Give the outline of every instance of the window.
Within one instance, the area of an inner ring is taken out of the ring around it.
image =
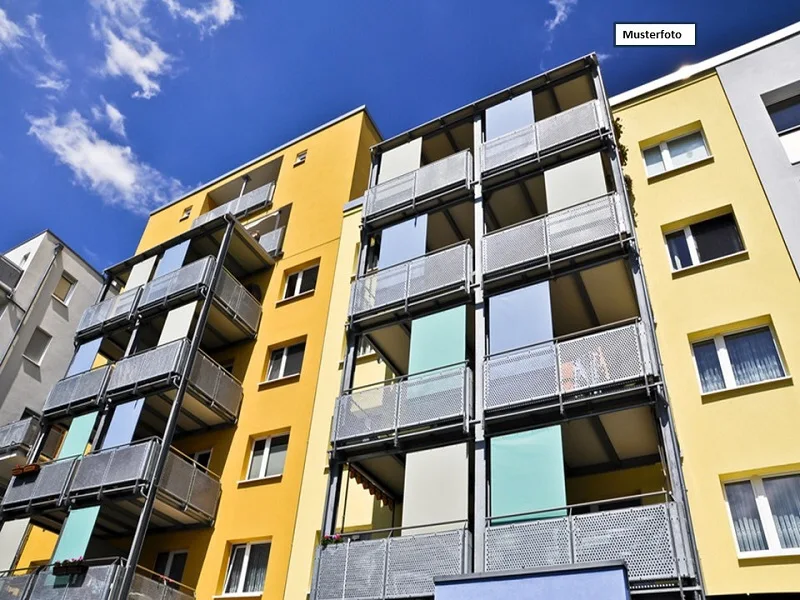
[[[40,328],[36,328],[32,335],[24,352],[23,351],[23,356],[35,364],[40,365],[44,355],[52,339],[50,335]]]
[[[291,298],[314,290],[317,280],[319,265],[314,266],[306,269],[289,275],[286,280],[286,284],[284,294],[284,299]]]
[[[224,595],[231,595],[256,592],[263,592],[270,550],[270,543],[264,542],[260,543],[236,544],[232,546],[224,587]]]
[[[665,237],[673,271],[678,271],[689,267],[744,251],[744,247],[733,213],[729,213],[724,215],[696,223],[668,234]]]
[[[761,327],[756,329],[725,335],[716,336],[712,339],[694,343],[692,347],[703,393],[707,393],[785,377],[785,371],[770,327]]]
[[[367,337],[362,335],[359,339],[356,351],[356,357],[358,358],[369,355],[375,352]]]
[[[21,268],[23,268],[26,264],[30,256],[30,253],[25,253],[20,261],[19,266]]]
[[[791,97],[767,106],[768,113],[783,146],[791,163],[794,164],[800,162],[800,95]]]
[[[189,218],[191,214],[192,210],[191,206],[185,208],[184,209],[181,216],[179,220],[183,221]]]
[[[293,166],[298,166],[303,164],[306,160],[307,154],[307,150],[303,150],[303,151],[298,152]]]
[[[181,582],[185,568],[188,552],[183,550],[179,551],[159,552],[156,558],[154,570],[155,572],[168,578],[175,582]],[[169,582],[170,587],[178,588],[178,584]]]
[[[300,374],[305,346],[305,342],[300,343],[276,349],[271,352],[270,360],[268,366],[267,381],[271,381]]]
[[[195,452],[192,456],[192,458],[195,462],[206,470],[208,469],[212,452],[212,449]]]
[[[73,294],[76,283],[75,279],[67,273],[63,273],[58,282],[52,295],[64,304],[67,304]]]
[[[247,480],[252,480],[281,476],[284,468],[289,439],[289,434],[283,435],[260,439],[253,441],[247,476]]]
[[[710,156],[704,135],[701,130],[661,143],[659,145],[648,148],[643,151],[647,175],[650,177],[700,161]]]
[[[754,477],[750,480],[725,484],[725,495],[739,553],[743,554],[765,552],[771,554],[800,549],[800,475],[794,474],[771,477]]]

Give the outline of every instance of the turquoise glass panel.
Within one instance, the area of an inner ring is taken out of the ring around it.
[[[63,458],[75,456],[81,456],[85,453],[86,447],[90,440],[97,416],[97,412],[94,412],[74,418],[71,423],[57,458]]]

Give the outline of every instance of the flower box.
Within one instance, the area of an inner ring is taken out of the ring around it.
[[[52,570],[53,576],[61,576],[80,575],[85,574],[88,570],[88,565],[85,563],[71,563],[67,564],[53,565]]]
[[[34,473],[39,473],[41,466],[37,463],[33,463],[29,464],[23,465],[18,465],[13,468],[11,472],[12,476],[17,476],[29,474]]]

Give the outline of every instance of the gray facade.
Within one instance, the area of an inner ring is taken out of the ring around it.
[[[796,270],[800,276],[800,162],[792,162],[768,114],[767,107],[796,96],[800,95],[800,35],[796,35],[716,67],[722,84],[765,191],[775,217]]]

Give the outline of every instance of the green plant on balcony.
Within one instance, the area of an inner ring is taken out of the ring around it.
[[[613,122],[614,134],[617,145],[621,166],[626,167],[628,160],[628,148],[621,142],[621,138],[623,131],[623,127],[619,117],[614,117]],[[635,198],[632,179],[628,174],[624,174],[623,177],[628,198],[630,203],[634,224],[636,219]]]
[[[85,561],[83,556],[80,557],[71,559],[66,559],[62,561],[56,561],[52,567],[52,572],[54,576],[82,575],[88,571],[88,565]]]
[[[332,535],[327,535],[322,538],[321,543],[322,547],[327,547],[328,545],[332,545],[341,543],[345,540],[341,534],[334,534]]]

